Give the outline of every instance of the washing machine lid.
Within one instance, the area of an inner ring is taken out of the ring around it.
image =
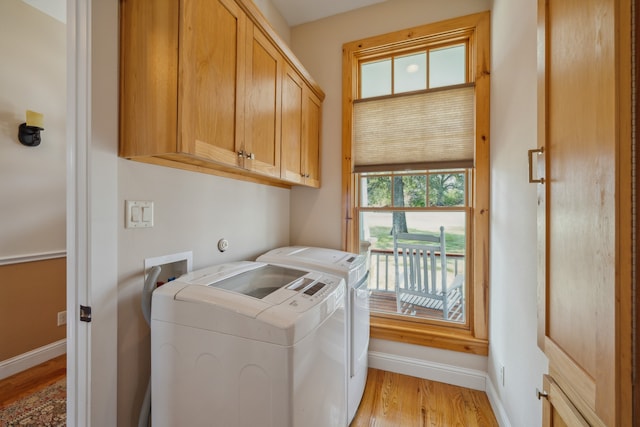
[[[228,290],[258,299],[263,299],[275,292],[286,286],[291,285],[290,287],[299,288],[294,284],[308,272],[275,265],[265,264],[256,268],[237,274],[216,282],[211,283],[207,286]]]
[[[179,301],[194,302],[213,305],[226,308],[250,317],[254,317],[270,307],[277,305],[298,294],[300,290],[315,281],[308,276],[308,272],[287,267],[257,262],[240,262],[226,264],[202,270],[193,275],[182,277],[178,280],[189,284],[176,293],[175,299]]]
[[[297,246],[292,246],[274,249],[258,257],[257,261],[262,262],[267,262],[280,265],[287,265],[332,274],[346,279],[349,285],[353,286],[357,282],[366,276],[368,270],[367,257],[361,255],[328,248]]]

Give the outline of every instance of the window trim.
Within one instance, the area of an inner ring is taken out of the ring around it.
[[[469,175],[473,195],[469,228],[470,251],[467,270],[469,274],[468,287],[467,321],[465,325],[452,324],[414,319],[392,313],[371,313],[371,337],[483,355],[488,355],[489,236],[490,174],[489,130],[490,122],[489,102],[490,94],[490,12],[487,11],[347,43],[343,47],[343,64],[342,137],[343,141],[342,184],[342,207],[344,218],[342,225],[343,248],[348,251],[360,253],[358,219],[355,213],[355,204],[358,191],[357,175],[353,173],[352,147],[353,115],[353,100],[359,96],[358,65],[360,60],[394,52],[410,51],[419,47],[468,40],[469,57],[468,68],[469,82],[474,82],[476,87],[475,108],[475,169]]]

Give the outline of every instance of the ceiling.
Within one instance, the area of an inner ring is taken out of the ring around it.
[[[66,22],[66,0],[22,0],[26,3],[34,7],[51,16],[61,22]]]
[[[382,2],[387,0],[270,0],[291,27],[304,23],[317,20],[326,17]]]
[[[304,23],[316,20],[374,4],[383,2],[387,0],[270,0],[291,27]],[[66,20],[66,0],[22,0],[27,3],[63,22]]]

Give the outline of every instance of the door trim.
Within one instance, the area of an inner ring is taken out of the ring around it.
[[[86,91],[86,86],[89,79],[89,50],[88,46],[90,17],[90,0],[68,0],[67,5],[67,243],[67,311],[68,315],[67,332],[67,425],[72,426],[90,425],[90,395],[89,376],[90,360],[89,353],[90,337],[88,325],[79,323],[79,301],[85,302],[88,289],[79,283],[88,284],[88,262],[86,257],[88,246],[86,226],[88,217],[87,194],[87,152],[88,126],[87,112],[90,100]]]
[[[67,422],[68,426],[117,426],[117,370],[118,348],[117,342],[118,228],[118,167],[117,147],[118,137],[118,0],[67,0],[67,270]],[[91,306],[93,310],[91,323],[80,321],[80,305]]]

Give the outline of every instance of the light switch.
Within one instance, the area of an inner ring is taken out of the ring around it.
[[[146,228],[153,227],[153,201],[131,201],[127,200],[125,203],[125,228]]]
[[[151,207],[142,206],[142,221],[145,222],[149,222],[153,220],[153,212]]]
[[[139,206],[135,206],[135,205],[131,207],[131,221],[135,223],[140,222],[141,220],[141,209]]]

